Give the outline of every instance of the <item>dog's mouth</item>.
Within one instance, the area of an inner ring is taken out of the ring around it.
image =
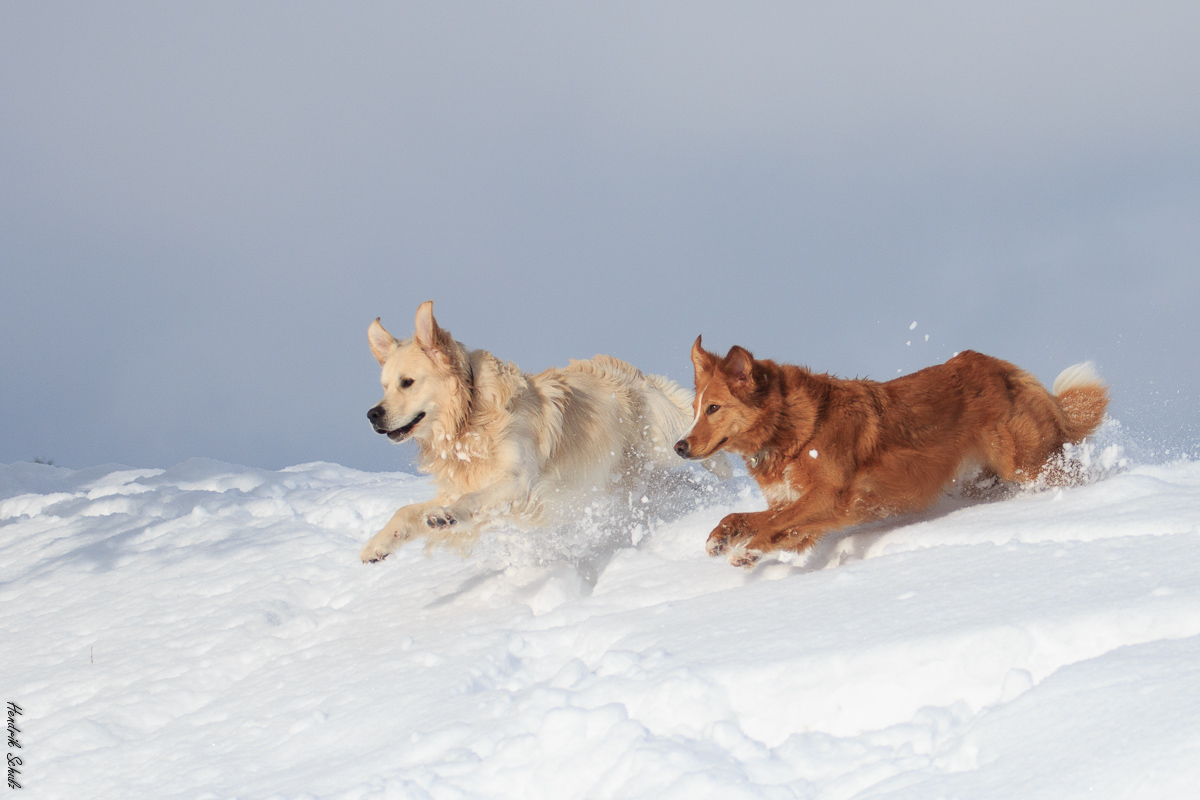
[[[677,443],[675,450],[681,457],[691,460],[704,460],[713,456],[729,441],[729,437],[725,437],[718,442],[709,452],[705,453],[692,450],[687,445],[686,439]]]
[[[408,423],[400,428],[385,433],[390,440],[397,442],[403,441],[410,435],[417,424],[426,417],[426,412],[420,412]]]

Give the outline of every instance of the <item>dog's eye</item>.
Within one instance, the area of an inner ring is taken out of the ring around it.
[[[400,388],[405,389],[413,386],[414,380],[410,378],[402,378],[399,382]]]
[[[710,404],[706,409],[706,414],[710,415],[713,414],[720,409],[720,406],[716,404]]]

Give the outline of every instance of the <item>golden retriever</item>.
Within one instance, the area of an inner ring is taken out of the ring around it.
[[[679,466],[670,448],[691,421],[691,394],[671,380],[643,373],[625,362],[603,355],[531,375],[483,350],[468,350],[435,321],[432,301],[418,307],[412,339],[396,340],[376,318],[368,330],[369,346],[382,368],[383,399],[367,413],[374,430],[394,441],[415,440],[421,469],[432,475],[438,492],[433,500],[402,507],[359,553],[363,562],[378,562],[411,538],[424,534],[430,545],[443,542],[466,548],[488,522],[502,519],[529,526],[554,521],[575,500],[611,488],[644,470]]]

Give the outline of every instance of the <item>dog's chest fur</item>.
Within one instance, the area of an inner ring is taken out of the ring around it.
[[[470,352],[472,381],[462,383],[434,423],[430,440],[421,444],[421,469],[435,478],[441,490],[450,496],[458,496],[495,482],[510,466],[511,455],[501,445],[511,416],[509,406],[513,397],[527,388],[525,378],[514,365],[501,361],[485,351]]]
[[[811,445],[818,431],[816,394],[827,388],[828,376],[814,376],[806,370],[790,366],[780,366],[770,362],[761,362],[771,375],[772,390],[761,401],[766,408],[765,418],[772,421],[762,426],[759,435],[763,443],[760,451],[745,458],[749,470],[772,508],[787,506],[799,500],[818,478],[820,453]]]
[[[803,495],[806,477],[794,462],[772,453],[763,453],[746,459],[749,472],[755,479],[768,502],[769,506],[773,508],[788,505],[795,502]]]

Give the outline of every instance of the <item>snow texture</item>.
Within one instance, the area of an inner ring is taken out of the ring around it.
[[[467,557],[410,545],[379,565],[359,564],[357,550],[400,504],[432,496],[427,480],[404,474],[368,474],[322,462],[272,472],[195,459],[164,471],[110,466],[76,471],[24,463],[0,467],[0,692],[20,707],[21,798],[196,798],[201,799],[696,798],[1192,798],[1200,785],[1200,464],[1127,465],[1113,449],[1080,449],[1094,482],[1074,488],[1026,490],[977,502],[949,498],[935,511],[830,537],[810,556],[768,561],[748,573],[705,555],[705,535],[728,510],[764,507],[745,475],[721,484],[682,480],[669,496],[638,493],[560,529],[491,534]]]

